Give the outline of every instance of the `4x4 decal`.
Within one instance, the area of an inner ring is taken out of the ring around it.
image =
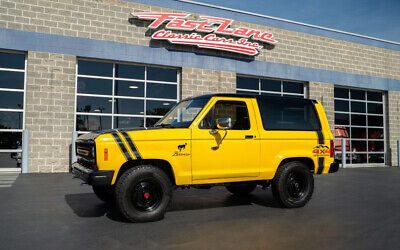
[[[313,151],[314,156],[330,156],[330,148],[328,146],[324,145],[319,145],[315,147],[314,146],[312,153]]]

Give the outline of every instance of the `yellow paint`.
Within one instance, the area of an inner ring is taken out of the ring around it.
[[[133,131],[127,132],[144,160],[155,159],[167,161],[172,167],[177,185],[199,184],[272,179],[280,163],[285,159],[299,157],[311,159],[314,163],[316,173],[318,166],[318,158],[322,155],[313,153],[318,144],[318,137],[316,131],[267,131],[263,128],[256,99],[233,97],[212,97],[189,128],[168,128]],[[210,129],[199,129],[199,124],[217,100],[237,100],[245,102],[248,108],[251,127],[247,130],[229,130],[226,137],[217,149],[213,149],[225,134],[224,130],[217,129],[215,134],[210,134]],[[112,184],[115,183],[119,169],[127,161],[118,144],[112,134],[101,134],[95,140],[97,165],[99,170],[114,170],[115,172]],[[318,102],[314,105],[319,115],[325,140],[323,145],[330,147],[330,141],[333,137],[322,105]],[[122,134],[119,133],[130,157],[136,161],[136,156]],[[330,165],[334,160],[328,154],[322,154],[325,159],[324,173],[328,173]],[[108,149],[108,161],[104,161],[104,149]],[[245,139],[245,135],[252,135],[252,139]]]

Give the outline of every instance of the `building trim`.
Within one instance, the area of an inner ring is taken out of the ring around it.
[[[178,67],[183,67],[198,68],[234,72],[238,74],[306,81],[318,82],[335,84],[344,86],[364,88],[392,91],[400,91],[400,80],[363,75],[320,69],[254,60],[245,60],[238,58],[210,55],[192,52],[169,50],[166,48],[155,48],[146,46],[83,38],[58,35],[26,31],[22,31],[2,28],[0,31],[0,48],[13,50],[28,51],[35,51],[73,55],[81,57],[94,58],[141,63]]]

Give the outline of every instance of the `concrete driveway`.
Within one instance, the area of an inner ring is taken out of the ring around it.
[[[272,197],[270,189],[264,190],[259,188],[248,197],[236,197],[227,192],[222,186],[208,190],[177,190],[168,213],[162,221],[142,224],[129,223],[123,220],[114,206],[102,203],[92,192],[90,186],[80,185],[80,181],[72,178],[70,174],[28,174],[20,175],[10,188],[0,188],[0,249],[400,249],[400,168],[359,168],[341,170],[336,174],[316,176],[316,188],[313,198],[306,207],[298,209],[284,209],[279,207]]]

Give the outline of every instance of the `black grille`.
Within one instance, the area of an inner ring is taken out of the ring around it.
[[[95,145],[94,141],[88,140],[80,140],[76,142],[76,149],[77,161],[84,166],[91,169],[96,165],[95,149]]]

